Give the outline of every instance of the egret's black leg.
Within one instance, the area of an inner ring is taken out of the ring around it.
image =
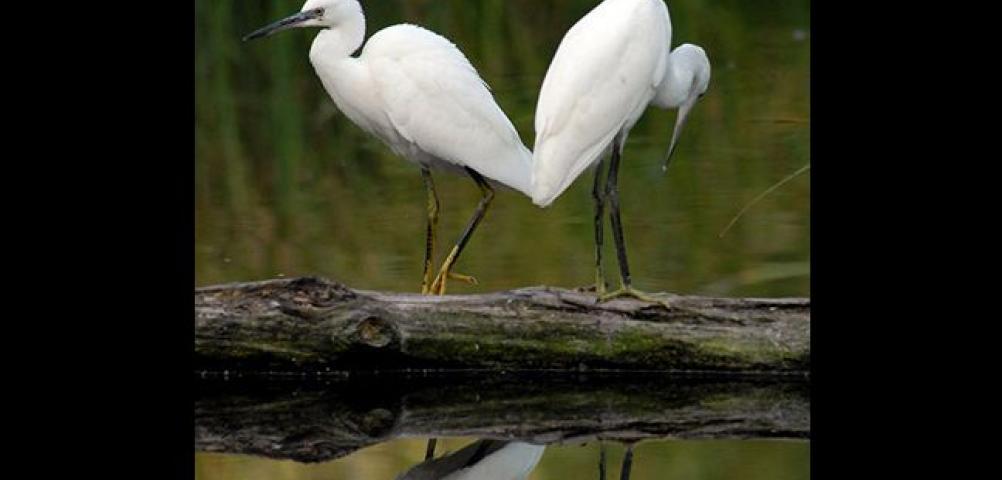
[[[446,294],[446,285],[448,278],[457,276],[451,273],[451,269],[456,262],[478,226],[484,217],[494,198],[495,194],[494,190],[484,178],[478,173],[470,168],[466,168],[466,171],[477,184],[481,191],[482,197],[474,214],[456,245],[444,263],[432,286],[432,291],[440,296]]]
[[[626,453],[623,462],[620,479],[623,480],[629,480],[631,473],[632,468],[633,452],[633,445],[628,445]]]
[[[436,235],[440,206],[434,182],[430,171],[426,168],[422,168],[422,175],[426,188],[428,198],[427,201],[427,209],[428,219],[426,235],[426,249],[422,287],[422,294],[430,294],[433,277],[434,252],[436,240]]]
[[[618,185],[618,175],[621,163],[621,137],[617,136],[613,144],[613,150],[606,188],[606,198],[610,203],[613,232],[621,274],[622,282],[624,289],[630,289],[632,282],[628,262],[622,227],[619,196]]]
[[[437,443],[437,439],[429,439],[427,446],[425,459],[426,461],[432,459],[434,455]]]
[[[602,176],[605,164],[605,160],[600,160],[596,168],[595,176],[592,194],[595,204],[595,214],[594,218],[596,253],[596,280],[595,289],[599,296],[606,294],[606,287],[602,263],[604,239],[604,218],[606,197],[602,188]]]
[[[632,288],[632,280],[629,268],[621,217],[618,181],[618,175],[621,164],[622,143],[624,139],[621,135],[616,137],[612,147],[613,149],[607,181],[605,195],[610,207],[610,214],[621,277],[621,289],[599,297],[599,303],[621,297],[631,297],[640,300],[653,303],[660,303],[670,309],[668,304],[662,300],[650,296]]]

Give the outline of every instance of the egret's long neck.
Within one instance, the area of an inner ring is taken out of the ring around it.
[[[321,30],[314,41],[310,53],[310,60],[329,95],[341,111],[357,125],[370,133],[380,131],[379,113],[371,110],[379,103],[379,99],[373,97],[374,93],[367,69],[359,58],[350,56],[364,43],[365,29],[365,20],[359,6],[356,13],[339,17],[339,21],[328,28]]]
[[[653,102],[657,106],[663,109],[672,109],[677,108],[687,100],[691,89],[692,77],[692,72],[687,69],[687,65],[676,55],[671,52],[668,56],[668,67],[663,78]]]
[[[320,32],[314,42],[311,51],[311,57],[315,55],[321,55],[333,57],[348,57],[362,46],[365,38],[366,30],[365,17],[360,7],[346,18]]]

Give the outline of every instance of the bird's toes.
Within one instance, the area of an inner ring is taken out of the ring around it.
[[[475,277],[456,273],[449,271],[448,278],[455,280],[462,281],[471,285],[475,286],[479,285],[479,281]]]

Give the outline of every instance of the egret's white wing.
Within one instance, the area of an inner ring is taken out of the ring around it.
[[[511,122],[496,103],[488,88],[465,56],[448,40],[430,31],[411,25],[398,25],[382,30],[371,38],[362,55],[372,72],[372,78],[390,121],[399,134],[421,151],[456,165],[469,167],[483,175],[512,187],[528,195],[531,176],[531,152],[525,147]]]
[[[519,442],[512,442],[492,440],[479,440],[455,452],[423,462],[398,476],[398,480],[524,480],[537,466],[546,448],[542,445],[535,445]]]
[[[535,445],[519,442],[510,442],[500,449],[487,456],[475,464],[465,469],[444,477],[443,480],[525,480],[536,467],[541,459],[546,447],[541,445]]]
[[[541,90],[536,115],[536,137],[533,172],[533,201],[539,206],[548,206],[573,183],[583,171],[598,160],[619,133],[630,128],[645,110],[665,72],[671,33],[666,8],[661,0],[607,0],[590,12],[570,30],[561,43],[548,71]]]

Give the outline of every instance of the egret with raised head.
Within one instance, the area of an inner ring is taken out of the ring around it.
[[[596,288],[600,301],[627,296],[649,301],[658,301],[633,288],[623,235],[618,188],[618,175],[625,143],[631,130],[651,104],[663,109],[678,109],[676,124],[664,166],[666,170],[678,143],[680,133],[698,99],[707,91],[712,68],[702,47],[686,44],[671,51],[672,23],[664,0],[605,0],[574,25],[564,37],[546,74],[539,97],[535,120],[536,137],[533,160],[532,195],[534,203],[542,207],[550,206],[588,167],[597,164],[593,192],[595,202]],[[610,207],[610,215],[621,274],[621,289],[607,294],[602,266],[603,222],[606,204]],[[602,183],[605,155],[612,153],[604,189]]]
[[[453,267],[494,199],[495,193],[490,181],[495,181],[531,196],[531,152],[525,147],[513,125],[497,104],[476,70],[455,45],[441,36],[418,26],[405,24],[388,27],[372,35],[358,56],[351,56],[364,44],[366,24],[362,8],[357,0],[308,0],[300,12],[246,35],[245,40],[260,38],[291,28],[314,27],[321,29],[313,42],[309,57],[324,87],[340,110],[359,127],[382,140],[393,152],[420,166],[428,196],[428,222],[422,292],[428,294],[446,294],[447,279],[456,278],[474,282],[473,278],[455,274]],[[453,170],[469,175],[480,189],[482,197],[472,218],[436,275],[432,277],[439,201],[431,173],[433,169]]]

